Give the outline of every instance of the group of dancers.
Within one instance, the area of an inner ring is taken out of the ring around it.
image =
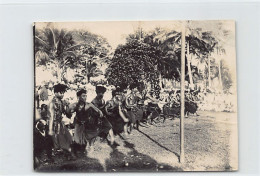
[[[103,140],[108,142],[111,147],[118,145],[115,140],[115,135],[122,135],[127,138],[128,136],[134,128],[139,129],[139,124],[152,124],[153,119],[157,117],[163,112],[169,115],[173,113],[172,110],[177,111],[178,101],[178,92],[170,92],[168,98],[164,100],[165,104],[163,109],[159,108],[158,103],[161,101],[154,97],[152,93],[147,91],[141,83],[134,83],[129,86],[124,86],[118,87],[112,91],[112,97],[110,101],[105,102],[104,95],[107,90],[104,86],[96,86],[96,96],[91,103],[87,102],[87,90],[81,88],[77,93],[77,102],[72,104],[67,103],[63,100],[64,94],[68,88],[65,84],[58,84],[53,87],[54,96],[48,105],[44,104],[41,105],[40,110],[41,118],[35,122],[34,145],[34,149],[35,159],[39,162],[42,151],[46,151],[47,156],[47,160],[53,161],[53,156],[59,151],[66,153],[69,159],[81,156],[87,151],[92,153],[95,140],[98,136]],[[73,119],[71,126],[65,125],[65,123],[61,120],[65,117]],[[188,103],[186,109],[196,109],[196,104]],[[74,133],[70,133],[69,128],[73,128]]]

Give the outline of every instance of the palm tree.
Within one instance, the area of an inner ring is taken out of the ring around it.
[[[200,28],[198,28],[194,29],[189,26],[187,26],[188,28],[186,38],[186,55],[187,63],[186,68],[187,72],[186,76],[189,80],[190,86],[192,89],[194,88],[193,77],[194,74],[199,74],[196,72],[194,72],[194,64],[192,64],[192,57],[202,60],[203,60],[208,57],[208,55],[212,52],[215,45],[214,42],[214,38],[205,35],[209,33],[203,33]],[[159,43],[159,47],[163,50],[167,51],[168,56],[171,55],[172,60],[176,59],[175,65],[171,65],[169,69],[175,69],[178,74],[178,77],[180,77],[180,54],[181,46],[180,41],[181,37],[180,33],[174,30],[173,30],[169,32],[165,31],[157,32],[155,38],[154,36],[154,41],[160,42]]]
[[[109,63],[109,52],[111,51],[111,47],[106,40],[102,37],[83,30],[67,31],[69,30],[55,28],[52,23],[48,23],[46,27],[42,29],[36,29],[35,34],[35,46],[36,52],[35,56],[37,65],[45,65],[43,66],[54,65],[55,67],[56,73],[58,81],[64,80],[63,76],[68,68],[79,68],[85,67],[85,76],[88,82],[91,76],[94,75],[94,71],[97,67],[97,63],[101,63],[105,64]]]
[[[149,44],[158,49],[163,53],[163,57],[161,57],[158,61],[158,69],[160,72],[160,77],[168,79],[177,80],[179,80],[180,76],[180,72],[179,68],[180,64],[180,60],[178,58],[180,53],[174,51],[178,50],[179,52],[181,47],[180,42],[180,33],[173,31],[169,32],[165,30],[160,28],[156,28],[156,29],[152,31],[145,37],[144,42]]]
[[[56,75],[59,82],[63,81],[63,76],[66,71],[67,68],[72,68],[77,67],[79,60],[78,58],[77,60],[77,54],[75,50],[76,49],[82,45],[82,43],[77,43],[77,41],[73,39],[73,32],[64,30],[65,29],[58,29],[49,23],[46,27],[42,29],[37,29],[36,27],[35,34],[35,51],[36,65],[44,65],[42,66],[54,65],[56,69]]]
[[[80,52],[79,50],[80,57],[84,60],[85,64],[85,70],[86,80],[87,84],[89,82],[91,77],[96,76],[103,74],[99,68],[98,70],[98,63],[102,66],[107,65],[110,63],[111,59],[111,47],[105,38],[102,37],[91,33],[87,31],[77,31],[77,35],[75,36],[79,39],[77,40],[82,40],[85,44],[86,45],[82,46]]]

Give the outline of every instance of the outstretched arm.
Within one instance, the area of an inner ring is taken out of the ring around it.
[[[149,95],[147,95],[147,98],[153,101],[154,102],[158,103],[160,101],[156,99]]]

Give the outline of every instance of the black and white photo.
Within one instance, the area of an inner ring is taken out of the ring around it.
[[[235,33],[235,21],[229,20],[211,20],[199,21],[187,20],[185,21],[110,21],[88,22],[34,22],[34,115],[33,126],[34,170],[41,172],[141,172],[220,171],[238,171],[237,91]]]

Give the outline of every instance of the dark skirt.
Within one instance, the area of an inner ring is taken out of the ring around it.
[[[51,137],[47,133],[47,129],[45,132],[45,136],[44,136],[37,130],[35,130],[34,135],[34,153],[36,157],[40,157],[43,151],[46,151],[47,156],[50,157],[51,157],[51,154],[53,146],[53,141]]]
[[[149,116],[151,113],[151,119],[153,119],[159,116],[161,112],[161,110],[158,105],[159,104],[149,103],[148,102],[147,113]]]
[[[87,142],[93,139],[99,135],[99,129],[97,128],[87,128],[85,124],[84,123],[80,124],[82,123],[77,123],[75,124],[74,141],[78,144],[83,145],[87,144]]]
[[[72,143],[72,137],[66,126],[61,122],[59,126],[59,131],[56,131],[52,137],[53,141],[54,148],[57,149],[62,149],[69,150]]]
[[[166,115],[170,116],[177,115],[180,113],[180,106],[178,105],[174,105],[170,106],[168,105],[164,105],[163,110],[163,114]]]
[[[192,114],[196,113],[197,109],[198,109],[198,105],[195,103],[190,101],[186,101],[185,104],[185,111],[190,113],[194,113]]]
[[[110,129],[112,129],[112,125],[111,124],[106,117],[102,117],[100,120],[99,129],[100,133],[106,135],[107,135]]]
[[[74,141],[78,144],[84,145],[87,144],[88,141],[90,141],[100,135],[100,133],[108,133],[109,129],[111,129],[111,125],[109,123],[105,118],[106,117],[99,117],[99,114],[92,108],[90,108],[86,111],[84,111],[80,112],[74,122],[75,122],[75,128],[74,137]]]
[[[140,121],[144,118],[143,117],[144,112],[142,108],[137,107],[133,107],[128,111],[127,110],[126,115],[130,122],[133,123],[137,123],[135,122]]]
[[[120,116],[118,113],[114,113],[108,116],[107,117],[108,120],[112,126],[113,131],[115,134],[119,134],[123,132],[124,130],[124,126],[126,123]]]

